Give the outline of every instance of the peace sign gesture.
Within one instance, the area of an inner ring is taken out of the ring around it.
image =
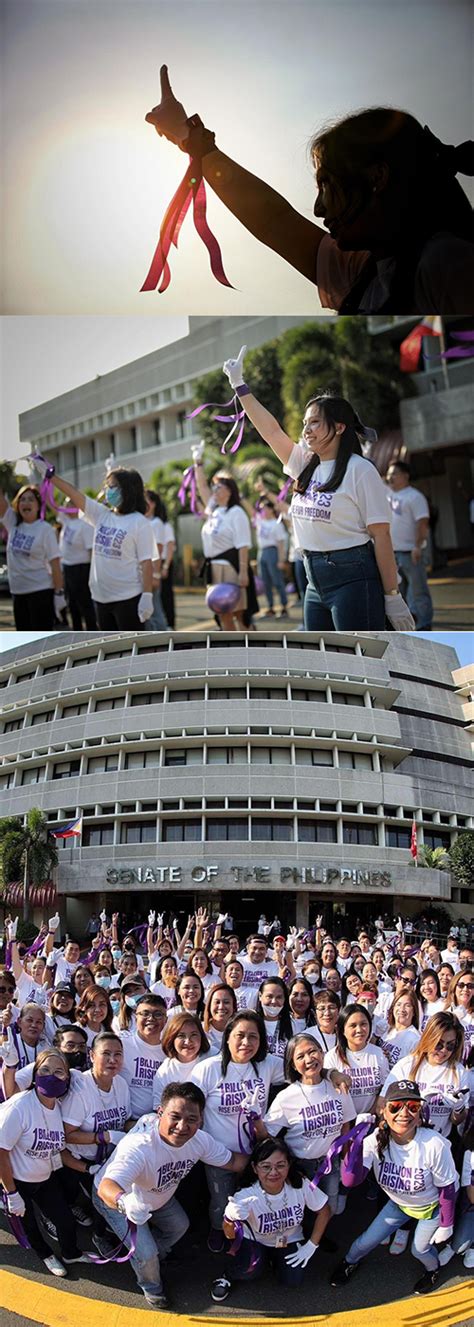
[[[169,79],[167,66],[163,65],[160,70],[161,103],[147,113],[145,117],[146,121],[154,126],[159,135],[164,137],[180,146],[189,137],[189,127],[187,123],[187,116],[183,105],[177,101],[172,91]]]

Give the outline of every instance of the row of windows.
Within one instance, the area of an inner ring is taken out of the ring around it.
[[[250,831],[248,817],[205,818],[203,830],[202,816],[180,820],[162,818],[161,823],[161,842],[218,841],[268,841],[310,843],[337,843],[337,825],[335,821],[298,819],[296,834],[293,819],[271,819],[252,815],[250,819]],[[134,821],[120,825],[120,844],[137,844],[157,841],[157,827],[155,821]],[[378,846],[378,831],[375,825],[342,821],[342,838],[345,845]],[[83,846],[113,845],[114,840],[114,824],[85,827],[83,833]],[[388,829],[385,834],[386,846],[409,849],[410,845],[410,832]],[[424,844],[431,848],[440,847],[450,849],[450,835],[442,833],[424,833]]]
[[[203,748],[193,747],[186,749],[165,749],[162,762],[160,748],[148,751],[125,753],[124,770],[165,767],[173,768],[195,765],[206,765],[249,764],[248,745],[232,747],[209,746],[205,763]],[[261,765],[293,765],[291,747],[281,747],[251,746],[250,751],[250,763]],[[331,749],[303,747],[295,749],[294,765],[310,767],[329,766],[334,768],[334,754]],[[368,753],[338,750],[339,768],[373,770],[372,756]],[[89,758],[84,773],[90,774],[119,771],[119,752]],[[78,776],[81,771],[81,758],[54,764],[52,778],[56,780]],[[46,776],[45,765],[23,769],[21,776],[21,786],[44,781]],[[2,783],[3,779],[8,779],[9,775],[0,778],[0,786],[11,787],[12,783]]]
[[[269,686],[253,686],[252,684],[221,687],[208,685],[207,700],[224,700],[228,699],[302,701],[319,705],[327,702],[326,690],[313,690],[291,685],[289,694],[287,687]],[[87,701],[62,706],[62,712],[57,718],[70,718],[91,712],[100,712],[125,708],[126,702],[125,695],[97,700],[91,711]],[[167,702],[180,704],[189,701],[206,701],[206,689],[202,686],[185,689],[168,690]],[[130,699],[131,707],[153,704],[164,704],[164,688],[150,692],[133,694]],[[366,704],[362,693],[345,693],[332,689],[332,704],[362,707]],[[32,714],[31,725],[51,723],[55,716],[54,708]],[[24,717],[5,721],[3,732],[6,734],[21,729],[29,718],[28,713]]]

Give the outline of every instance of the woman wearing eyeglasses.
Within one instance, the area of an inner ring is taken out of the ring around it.
[[[466,970],[462,970],[453,977],[449,987],[445,1008],[454,1015],[461,1023],[464,1034],[464,1060],[467,1061],[471,1049],[474,1045],[474,972]]]
[[[467,1069],[462,1065],[463,1033],[460,1021],[452,1013],[442,1012],[432,1016],[423,1033],[414,1052],[402,1058],[394,1065],[386,1079],[379,1104],[383,1104],[389,1087],[406,1078],[417,1082],[431,1126],[443,1136],[448,1137],[452,1126],[462,1123],[469,1098],[469,1075]]]
[[[435,1288],[439,1278],[438,1245],[446,1242],[453,1233],[456,1194],[458,1180],[449,1142],[434,1131],[421,1126],[422,1098],[418,1083],[405,1078],[387,1088],[382,1120],[377,1130],[361,1140],[355,1139],[342,1163],[341,1174],[346,1187],[351,1188],[361,1184],[372,1169],[379,1186],[388,1201],[365,1232],[352,1243],[344,1259],[336,1268],[330,1280],[333,1286],[346,1285],[363,1259],[413,1217],[416,1223],[411,1251],[424,1267],[424,1275],[415,1283],[414,1293],[426,1294]]]

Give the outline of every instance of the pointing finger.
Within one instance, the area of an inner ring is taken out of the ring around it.
[[[237,358],[240,361],[244,356],[247,350],[247,346],[245,345],[241,347],[239,354]]]
[[[170,84],[167,65],[163,65],[160,70],[160,78],[161,94],[162,100],[173,97],[173,93]]]

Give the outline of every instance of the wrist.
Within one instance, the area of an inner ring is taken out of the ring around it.
[[[186,122],[186,126],[188,130],[188,135],[180,144],[181,148],[189,154],[191,158],[202,160],[203,157],[216,150],[215,134],[206,128],[199,116],[196,114],[187,118]]]

